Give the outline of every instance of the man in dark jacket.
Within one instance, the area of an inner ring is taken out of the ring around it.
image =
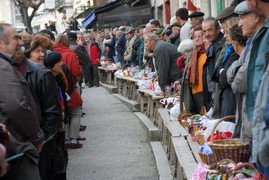
[[[71,32],[72,30],[75,31],[79,30],[78,25],[78,21],[72,17],[70,17],[70,22],[69,23]]]
[[[153,51],[155,62],[155,66],[157,71],[158,77],[159,85],[164,92],[165,86],[169,86],[177,80],[181,79],[182,73],[177,67],[176,64],[177,59],[181,54],[177,51],[177,47],[169,43],[160,40],[159,41],[157,37],[158,36],[153,33],[149,33],[145,35],[145,46],[147,50]]]
[[[7,156],[10,157],[21,153],[25,153],[22,157],[14,161],[10,162],[11,166],[6,175],[2,179],[19,180],[17,179],[40,180],[40,177],[37,164],[38,164],[39,154],[42,149],[42,142],[44,138],[43,132],[40,128],[41,114],[38,102],[35,95],[34,95],[27,82],[17,70],[16,67],[17,64],[12,57],[15,53],[15,49],[22,42],[16,34],[16,31],[8,24],[0,24],[0,100],[0,123],[5,124],[7,129],[10,133],[10,141],[7,147]]]
[[[215,67],[216,59],[222,48],[222,44],[221,39],[223,38],[223,34],[221,31],[218,21],[215,20],[215,18],[209,17],[204,20],[202,24],[202,30],[203,28],[205,38],[211,43],[206,52],[207,58],[205,65],[204,63],[203,76],[203,90],[204,104],[208,111],[213,105],[213,99],[212,97],[215,86],[215,84],[212,80],[211,78],[213,74]]]
[[[86,74],[85,83],[90,87],[94,86],[93,85],[93,79],[92,75],[91,75],[93,71],[92,62],[88,53],[84,46],[83,47],[84,39],[83,34],[79,33],[77,34],[73,32],[71,32],[67,33],[70,43],[69,47],[74,51],[78,58],[80,64]],[[82,94],[82,87],[83,77],[84,76],[80,77],[79,83],[80,87],[79,88],[80,94]],[[78,38],[78,34],[80,38],[79,40]],[[80,44],[77,43],[80,42]]]
[[[107,58],[109,59],[113,59],[114,55],[115,57],[115,52],[116,36],[116,32],[118,29],[119,28],[114,28],[112,31],[111,35],[112,37],[111,36],[111,41],[104,44],[106,48],[107,47],[108,47]]]
[[[38,64],[43,57],[44,59],[44,54],[41,47],[42,43],[38,41],[33,41],[29,50],[28,49],[27,57],[29,60],[22,56],[21,59],[18,59],[20,62],[19,70],[23,75],[29,84],[31,88],[35,93],[39,102],[41,110],[41,115],[42,119],[41,123],[41,127],[44,132],[46,138],[46,142],[40,155],[39,167],[40,171],[40,175],[42,180],[50,179],[54,179],[55,173],[54,169],[49,165],[56,161],[51,158],[56,154],[56,150],[52,148],[52,141],[56,141],[53,137],[59,130],[63,121],[62,110],[60,103],[59,92],[56,80],[50,70],[46,68],[43,64]]]
[[[116,44],[115,48],[118,60],[121,64],[121,67],[122,69],[125,64],[124,58],[124,54],[126,49],[126,39],[124,33],[123,35],[123,31],[120,30],[116,32]]]

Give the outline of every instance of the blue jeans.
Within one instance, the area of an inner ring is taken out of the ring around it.
[[[255,163],[257,169],[260,173],[264,173],[266,177],[267,180],[269,177],[269,167],[265,167],[261,164],[258,162]],[[252,141],[250,141],[250,153],[252,153]]]
[[[266,179],[269,179],[269,167],[265,167],[261,164],[258,162],[255,163],[255,164],[259,172],[264,173],[266,177]]]

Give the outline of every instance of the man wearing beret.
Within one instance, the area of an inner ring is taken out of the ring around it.
[[[264,64],[269,61],[265,57],[265,53],[269,51],[269,18],[269,0],[246,0],[247,4],[250,9],[256,13],[267,17],[267,19],[263,25],[255,35],[252,42],[252,47],[250,51],[250,58],[247,71],[247,82],[246,105],[246,109],[248,120],[252,121],[253,142],[252,147],[252,160],[256,163],[257,167],[260,172],[264,172],[267,178],[269,177],[269,160],[268,156],[269,148],[269,124],[268,120],[265,115],[265,112],[268,111],[268,97],[269,97],[268,92],[269,87],[268,84],[268,65]],[[263,71],[266,70],[266,73]]]
[[[204,18],[203,19],[204,13],[202,12],[195,12],[189,15],[191,25],[194,26],[196,26],[201,25]]]

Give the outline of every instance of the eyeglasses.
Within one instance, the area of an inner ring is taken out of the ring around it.
[[[17,35],[16,35],[12,38],[15,40],[21,40],[21,36]]]

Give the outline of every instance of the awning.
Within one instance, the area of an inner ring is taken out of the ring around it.
[[[105,4],[101,6],[99,6],[95,8],[91,12],[82,22],[82,26],[85,27],[94,21],[94,20],[96,16],[96,14],[106,11],[107,12],[116,7],[117,6],[119,6],[121,4],[122,0],[116,0]]]
[[[115,0],[115,1],[105,4],[102,6],[96,7],[82,22],[82,26],[85,27],[89,28],[94,27],[101,28],[113,26],[118,26],[128,22],[135,26],[141,24],[145,24],[150,19],[153,17],[151,1],[149,0]]]
[[[88,25],[92,23],[95,19],[95,10],[94,10],[82,21],[82,25],[84,28]]]
[[[76,18],[74,19],[79,19],[86,18],[92,11],[93,10],[101,6],[92,6],[88,8],[84,11],[77,14],[72,15]]]

